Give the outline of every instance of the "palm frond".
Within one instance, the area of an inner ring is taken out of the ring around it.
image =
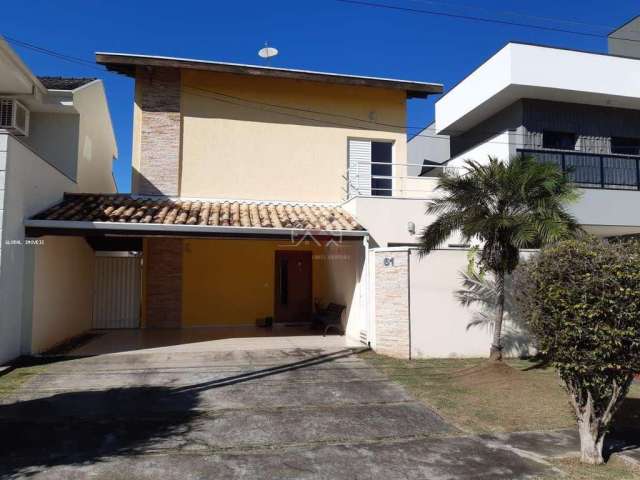
[[[447,211],[439,216],[436,220],[425,228],[422,232],[419,238],[420,240],[419,255],[423,256],[442,245],[455,231],[460,229],[464,223],[464,216],[461,212],[451,211]]]

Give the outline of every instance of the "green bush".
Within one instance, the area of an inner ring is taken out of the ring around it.
[[[516,307],[526,321],[540,351],[556,368],[568,393],[577,418],[581,442],[582,460],[589,463],[603,463],[602,450],[604,437],[612,417],[626,395],[636,373],[640,372],[640,242],[609,244],[594,238],[567,241],[542,249],[540,254],[521,264],[515,275]]]

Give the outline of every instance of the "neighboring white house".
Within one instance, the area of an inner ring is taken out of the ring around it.
[[[637,207],[640,195],[640,59],[519,43],[509,43],[474,71],[436,103],[436,129],[438,134],[450,136],[451,158],[446,165],[459,168],[467,158],[485,162],[489,155],[505,160],[516,154],[524,153],[546,162],[553,162],[565,169],[580,188],[583,196],[571,209],[584,228],[595,235],[608,236],[640,233],[640,211]]]
[[[115,192],[116,188],[112,173],[112,162],[118,153],[102,81],[91,78],[36,77],[4,40],[0,38],[0,295],[0,363],[24,353],[43,350],[88,329],[91,321],[91,308],[82,292],[93,288],[93,274],[94,254],[85,241],[76,237],[46,239],[45,244],[25,242],[24,220],[59,200],[63,192]]]
[[[510,42],[472,72],[435,103],[435,122],[408,142],[408,157],[420,161],[433,159],[442,162],[442,143],[447,145],[450,153],[443,164],[448,168],[463,168],[464,160],[486,161],[490,155],[506,161],[515,154],[524,153],[546,162],[553,162],[565,169],[580,188],[582,196],[570,209],[587,231],[602,237],[640,233],[640,66],[640,43],[622,40],[640,32],[640,19],[636,18],[610,35],[608,54]],[[486,355],[490,331],[465,328],[474,311],[459,307],[453,293],[460,288],[460,270],[464,270],[466,251],[455,239],[423,259],[418,259],[414,248],[398,246],[400,242],[413,243],[416,238],[407,231],[407,220],[415,223],[417,229],[431,220],[424,216],[424,200],[437,195],[432,189],[435,179],[423,175],[420,181],[411,177],[412,191],[401,191],[401,179],[394,179],[399,187],[391,202],[369,198],[354,198],[348,204],[359,222],[371,232],[377,266],[372,272],[371,296],[382,296],[373,314],[374,325],[381,324],[383,318],[404,307],[407,319],[403,336],[410,340],[401,353],[410,352],[412,356]],[[394,280],[408,285],[406,298],[388,308],[385,300],[383,271],[397,265]],[[384,342],[383,352],[392,342],[381,338],[378,331],[374,342]]]

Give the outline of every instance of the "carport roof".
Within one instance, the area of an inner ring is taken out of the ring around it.
[[[180,234],[217,235],[221,234],[280,235],[306,232],[362,236],[367,234],[364,228],[347,212],[335,204],[301,203],[220,199],[204,199],[172,198],[157,196],[142,196],[131,194],[110,194],[66,193],[62,201],[26,220],[27,233],[33,235],[53,234],[67,230],[79,231],[88,230],[128,234]]]

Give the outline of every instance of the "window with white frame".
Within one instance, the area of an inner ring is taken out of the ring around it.
[[[348,193],[349,197],[358,195],[391,196],[393,185],[392,177],[393,153],[393,143],[389,141],[358,139],[349,139],[348,146],[348,166],[349,170],[348,181]]]

